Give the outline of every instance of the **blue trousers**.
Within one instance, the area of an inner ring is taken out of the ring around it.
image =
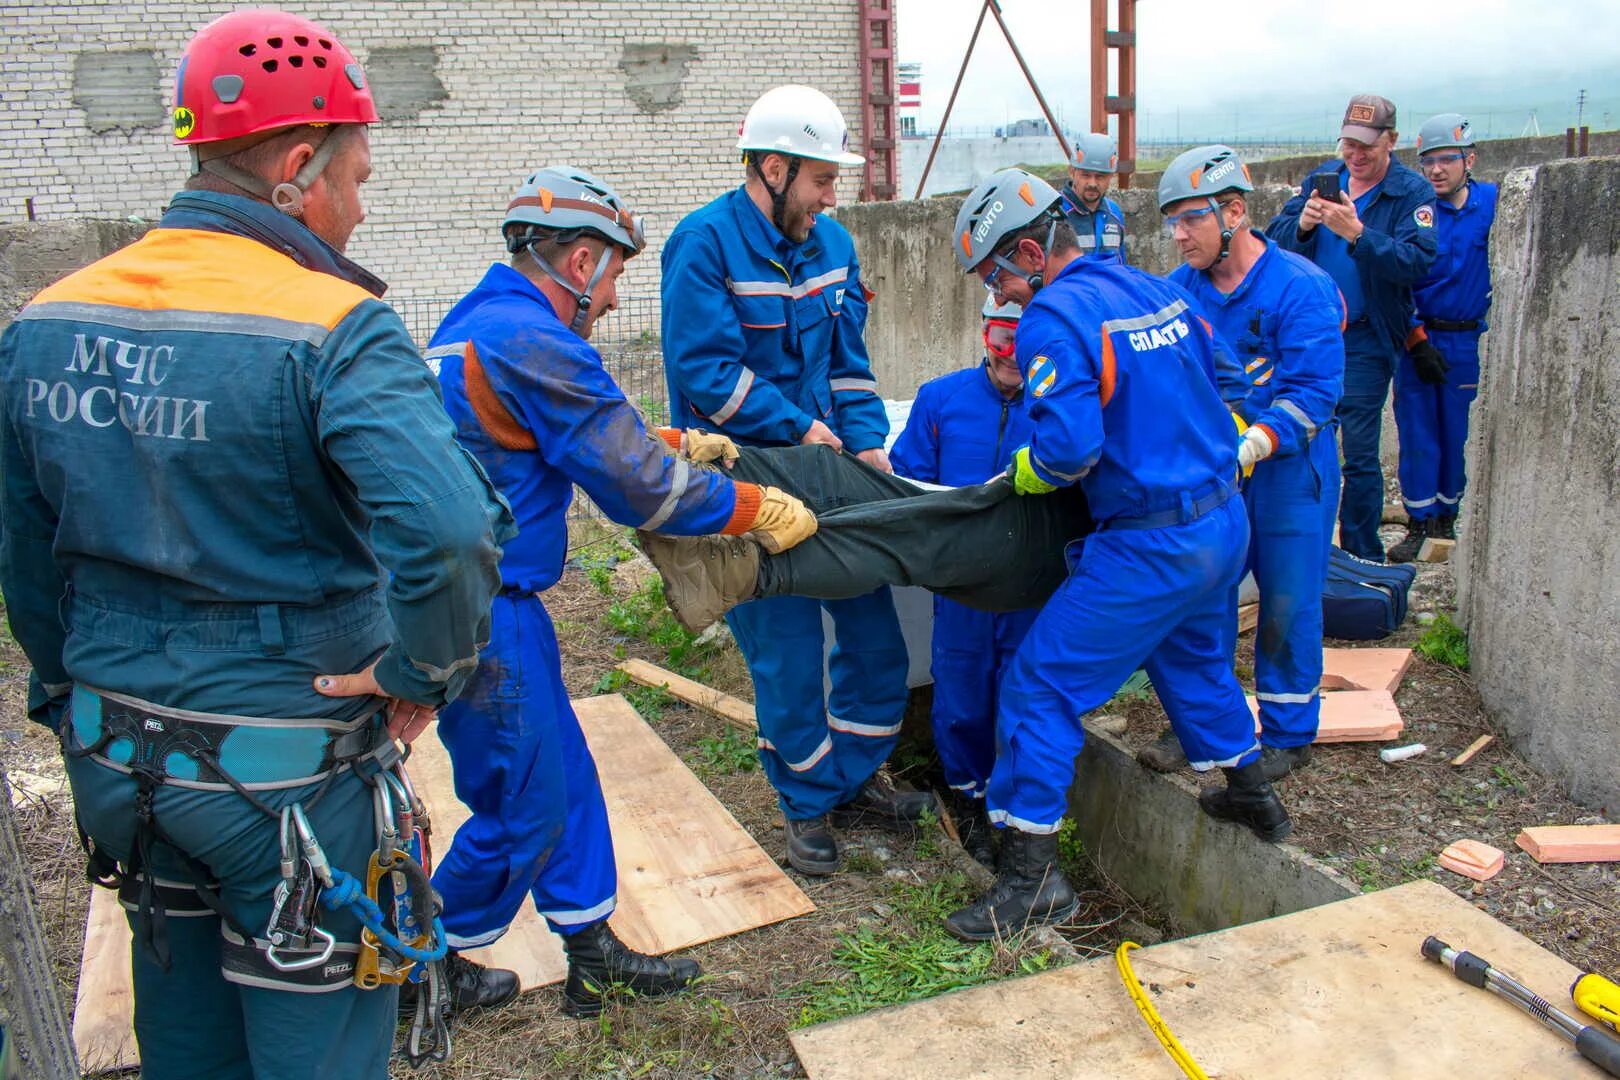
[[[472,812],[434,871],[433,884],[444,900],[443,922],[452,948],[471,948],[488,944],[503,935],[527,897],[557,934],[574,933],[611,915],[616,903],[616,869],[607,813],[595,765],[567,695],[552,621],[538,597],[500,595],[493,601],[491,639],[461,696],[441,712],[438,732],[451,758],[456,795]]]
[[[1235,498],[1192,522],[1157,529],[1101,531],[1071,545],[1071,574],[1039,613],[1003,682],[996,732],[998,756],[988,784],[987,807],[991,821],[1027,832],[1052,833],[1059,829],[1084,736],[1080,717],[1106,702],[1138,666],[1146,669],[1184,750],[1196,770],[1246,764],[1258,757],[1253,718],[1233,670],[1234,601],[1250,539],[1243,500]]]
[[[982,799],[995,759],[995,726],[1000,684],[1017,650],[1038,613],[1038,608],[1000,614],[976,610],[942,597],[935,597],[931,655],[934,690],[931,718],[933,734],[945,780],[952,789]]]
[[[1400,443],[1399,473],[1403,502],[1410,518],[1415,521],[1457,514],[1466,481],[1464,456],[1471,406],[1477,394],[1480,371],[1479,331],[1459,332],[1429,331],[1429,339],[1448,361],[1447,381],[1437,386],[1419,380],[1410,357],[1403,354],[1396,368],[1394,408]]]
[[[1381,562],[1385,556],[1378,530],[1383,516],[1384,482],[1380,456],[1382,418],[1394,368],[1394,354],[1387,344],[1376,341],[1369,329],[1352,327],[1345,334],[1346,356],[1343,391],[1336,413],[1341,425],[1343,489],[1339,507],[1340,546],[1355,556]]]
[[[222,921],[216,914],[174,914],[165,920],[172,962],[166,971],[138,947],[132,961],[135,1032],[144,1080],[323,1080],[336,1076],[386,1080],[397,1016],[397,987],[362,992],[349,981],[322,992],[301,992],[227,980],[221,971]],[[157,789],[153,802],[157,823],[192,857],[206,866],[228,911],[247,929],[263,937],[279,876],[278,824],[234,792],[197,791],[167,784]],[[339,775],[312,808],[307,805],[319,785],[256,793],[274,810],[294,802],[305,802],[312,827],[331,862],[364,880],[369,857],[377,846],[371,787],[350,772]],[[67,757],[66,766],[80,823],[102,849],[126,864],[133,850],[137,785],[131,776],[85,758]],[[352,916],[321,909],[321,924],[340,942],[330,964],[354,964],[360,926]],[[157,845],[149,868],[155,878],[178,882],[192,881],[184,863],[165,845]]]
[[[907,699],[907,653],[888,587],[857,598],[822,601],[788,595],[756,600],[735,608],[725,617],[748,665],[754,685],[761,761],[788,820],[815,819],[852,798],[887,758],[896,743]],[[830,695],[823,692],[823,609],[832,617],[836,641],[827,664],[831,682]]]
[[[1321,599],[1327,572],[1339,478],[1337,449],[1331,428],[1321,431],[1303,453],[1260,461],[1244,489],[1251,529],[1248,568],[1254,572],[1259,590],[1260,617],[1256,633],[1255,680],[1264,745],[1288,748],[1306,745],[1315,740],[1319,722],[1323,621]]]

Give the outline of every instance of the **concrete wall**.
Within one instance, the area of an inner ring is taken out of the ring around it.
[[[978,361],[982,355],[981,310],[986,293],[976,277],[962,273],[953,253],[950,238],[961,199],[948,197],[915,201],[861,204],[838,208],[835,215],[854,235],[865,281],[878,295],[871,307],[866,340],[881,391],[889,398],[910,398],[923,381]],[[1127,218],[1127,245],[1131,263],[1154,273],[1164,274],[1181,263],[1163,229],[1153,193],[1140,188],[1115,193]],[[1291,192],[1276,186],[1256,192],[1251,199],[1251,217],[1262,226],[1279,210]]]
[[[17,312],[35,293],[70,273],[134,241],[146,231],[146,225],[119,221],[74,221],[57,223],[32,223],[0,225],[0,328],[10,322]]]
[[[391,299],[420,304],[452,298],[470,287],[489,262],[505,256],[498,239],[498,215],[522,176],[541,164],[573,163],[597,171],[649,218],[652,252],[629,266],[620,293],[638,301],[615,318],[635,313],[656,332],[657,248],[680,216],[742,180],[734,145],[740,119],[758,94],[784,81],[815,84],[838,102],[852,125],[851,147],[861,146],[858,3],[834,0],[804,18],[773,0],[692,3],[681,0],[600,0],[575,16],[484,0],[304,0],[295,9],[333,29],[367,64],[385,121],[373,134],[374,179],[365,188],[370,214],[350,252],[392,284]],[[29,197],[40,220],[155,218],[188,173],[184,152],[171,145],[167,119],[177,58],[194,29],[241,4],[230,2],[72,0],[50,4],[6,4],[0,56],[7,83],[0,100],[0,222],[22,222]],[[839,195],[857,197],[859,169],[847,171]]]
[[[1000,169],[1021,164],[1047,165],[1064,163],[1066,158],[1055,137],[1045,135],[1008,137],[947,137],[942,139],[922,194],[925,198],[941,192],[967,191]],[[915,191],[934,143],[933,137],[903,139],[901,143],[900,171],[902,196],[909,198]]]
[[[1468,447],[1470,474],[1457,561],[1460,611],[1470,636],[1472,673],[1489,713],[1529,759],[1561,780],[1576,800],[1620,815],[1620,496],[1620,227],[1612,211],[1620,202],[1620,157],[1557,162],[1511,175],[1504,185],[1491,247],[1495,295],[1481,388]]]

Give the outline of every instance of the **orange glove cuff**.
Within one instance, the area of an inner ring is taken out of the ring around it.
[[[673,450],[678,452],[681,447],[683,432],[679,429],[664,427],[659,427],[654,429],[655,434]]]
[[[1417,343],[1428,340],[1425,325],[1419,324],[1412,329],[1409,333],[1403,346],[1409,350]]]
[[[758,516],[762,499],[762,493],[759,485],[743,482],[734,482],[735,496],[735,507],[730,519],[721,531],[723,535],[741,535],[751,530]]]

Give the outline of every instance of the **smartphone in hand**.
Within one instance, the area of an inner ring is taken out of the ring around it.
[[[1310,179],[1310,193],[1335,204],[1339,203],[1341,190],[1340,179],[1337,173],[1322,173],[1313,175]]]

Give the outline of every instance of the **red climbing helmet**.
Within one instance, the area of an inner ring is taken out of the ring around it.
[[[201,29],[187,46],[178,69],[173,119],[176,142],[183,144],[211,143],[302,124],[370,124],[380,119],[363,71],[351,52],[325,28],[307,19],[274,9],[250,9],[228,13]]]

